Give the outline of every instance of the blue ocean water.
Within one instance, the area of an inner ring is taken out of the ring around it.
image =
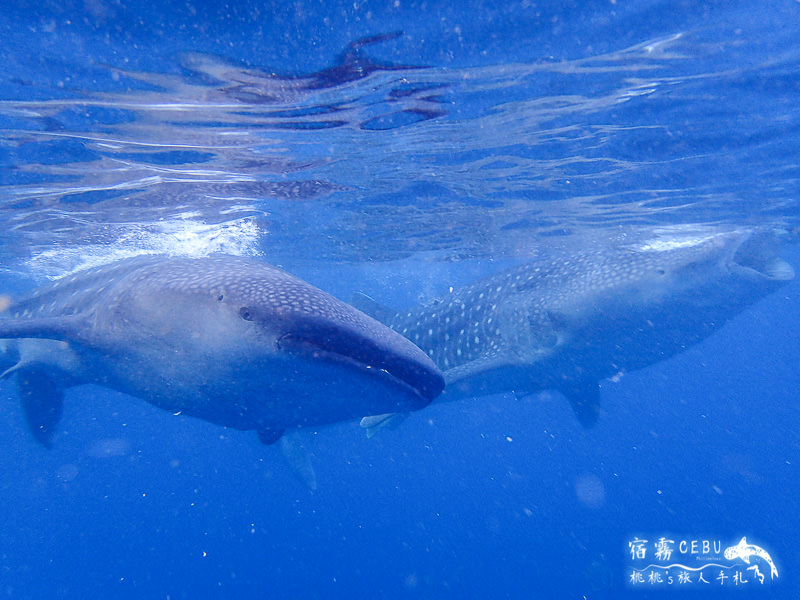
[[[621,243],[655,227],[772,225],[795,235],[798,227],[800,12],[799,2],[421,2],[149,3],[59,0],[0,7],[0,261],[4,291],[12,293],[87,266],[141,253],[251,255],[278,265],[345,299],[362,291],[396,307],[407,307],[542,252]],[[27,430],[12,382],[0,383],[5,409],[0,425],[0,595],[28,598],[161,598],[232,597],[645,598],[706,592],[792,598],[798,595],[798,472],[798,284],[793,282],[739,315],[706,341],[671,359],[602,384],[602,415],[596,427],[583,429],[564,400],[554,393],[521,400],[501,395],[433,406],[368,441],[356,422],[311,432],[309,445],[319,482],[316,492],[303,488],[277,453],[254,436],[163,412],[141,401],[94,386],[72,389],[53,450],[39,448]],[[631,540],[663,537],[678,541],[747,540],[769,550],[781,576],[763,585],[712,581],[700,591],[657,584],[630,586]],[[782,257],[800,269],[797,241],[783,248]]]

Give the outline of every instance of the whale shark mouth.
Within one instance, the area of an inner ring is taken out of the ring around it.
[[[374,377],[381,379],[420,398],[425,406],[444,390],[444,378],[432,362],[428,365],[423,362],[383,348],[368,338],[343,332],[334,328],[327,331],[316,328],[312,330],[302,330],[286,333],[277,340],[277,345],[280,350],[290,354],[350,367]]]
[[[778,237],[778,232],[770,230],[761,231],[757,230],[744,237],[740,243],[734,247],[730,260],[730,267],[752,277],[764,279],[771,281],[789,281],[794,279],[795,271],[791,265],[777,256],[776,251],[779,242]]]

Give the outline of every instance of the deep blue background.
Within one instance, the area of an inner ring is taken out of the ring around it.
[[[676,358],[603,386],[604,415],[595,429],[581,430],[567,404],[556,397],[546,400],[486,399],[434,407],[414,416],[399,429],[366,441],[356,424],[324,428],[311,442],[320,490],[311,493],[295,480],[274,449],[262,447],[253,436],[170,415],[116,393],[82,388],[71,393],[57,447],[49,452],[36,446],[26,430],[11,385],[2,384],[6,415],[2,422],[2,546],[5,590],[10,597],[285,597],[349,597],[367,594],[416,597],[621,597],[629,541],[634,535],[672,533],[683,538],[737,539],[743,534],[769,548],[782,576],[768,596],[793,598],[799,561],[795,549],[797,434],[797,308],[800,286],[793,284],[738,317],[714,337]],[[588,477],[601,485],[604,496],[595,503],[578,499],[575,486]],[[592,583],[612,576],[613,591],[590,592]],[[585,575],[593,560],[603,565],[599,575]]]

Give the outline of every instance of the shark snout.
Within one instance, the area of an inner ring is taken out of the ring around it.
[[[365,315],[359,315],[363,318],[338,322],[313,318],[304,318],[279,337],[277,343],[280,350],[294,354],[302,354],[315,360],[336,362],[364,372],[370,372],[380,378],[390,378],[396,386],[404,388],[420,397],[421,406],[427,405],[443,391],[445,383],[441,372],[424,352],[404,337]]]

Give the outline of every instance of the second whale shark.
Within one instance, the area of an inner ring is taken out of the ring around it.
[[[388,311],[362,296],[352,301],[416,343],[444,371],[447,387],[440,400],[453,400],[510,392],[520,396],[554,388],[567,397],[582,424],[593,425],[599,414],[599,381],[662,361],[707,338],[745,308],[793,279],[794,269],[777,255],[779,232],[772,229],[746,228],[714,229],[697,225],[657,230],[640,242],[541,258],[471,284],[404,312]],[[362,427],[373,430],[394,420],[388,414],[363,418]]]

